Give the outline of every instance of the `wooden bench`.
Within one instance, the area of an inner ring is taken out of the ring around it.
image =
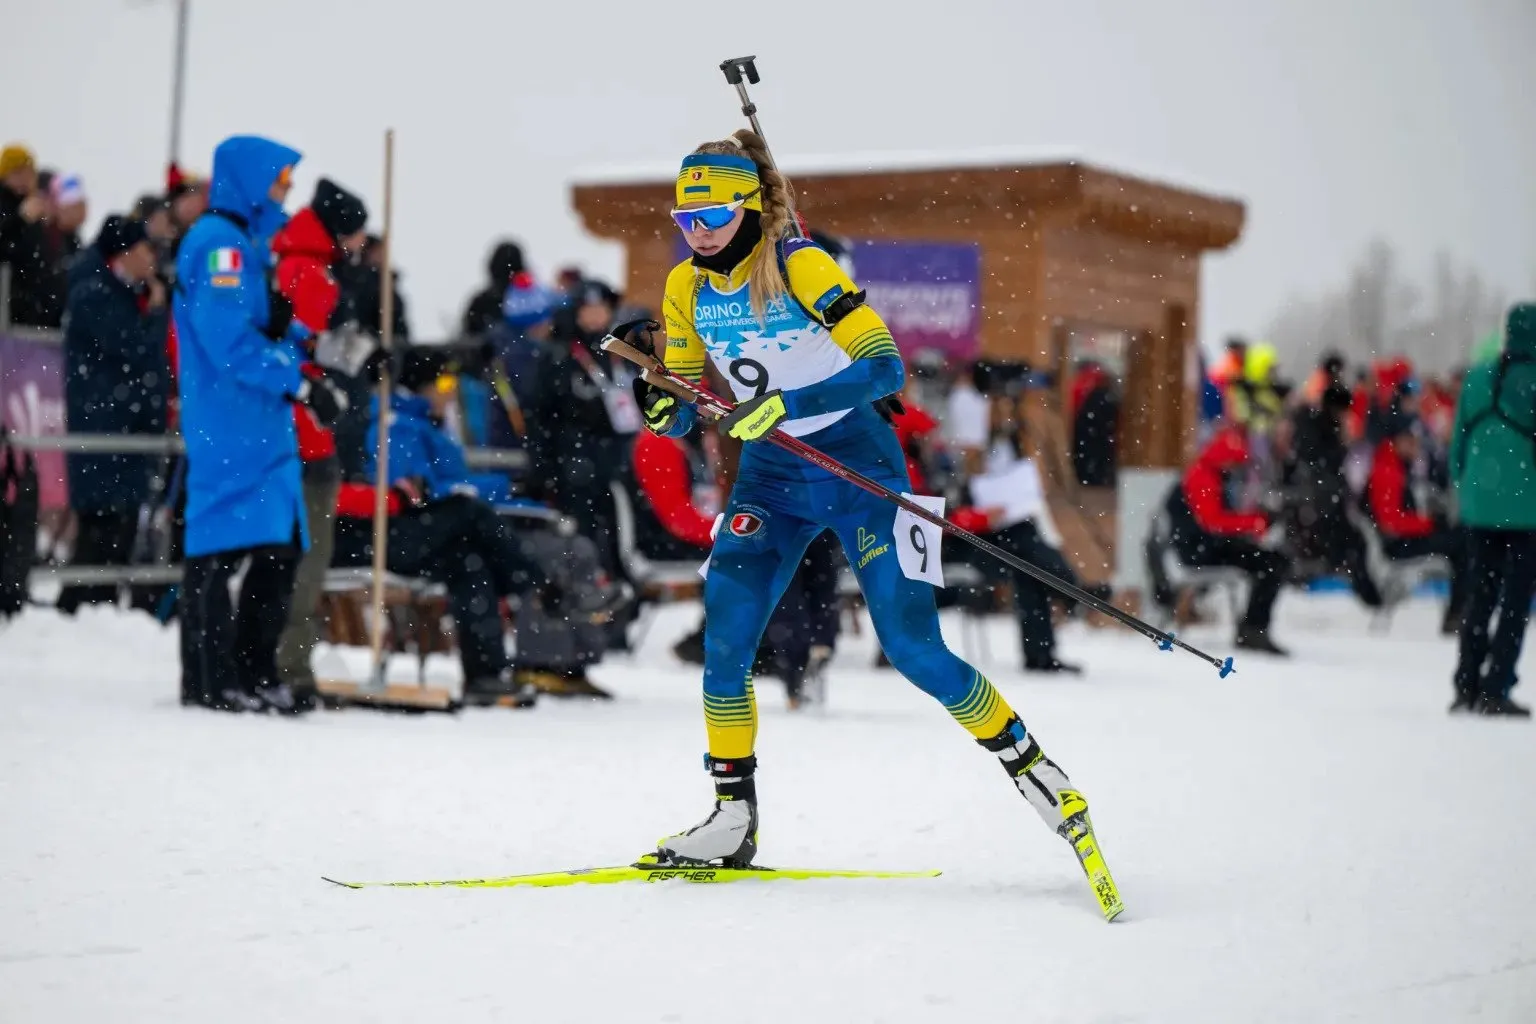
[[[449,612],[445,589],[429,580],[386,573],[384,580],[385,653],[414,653],[417,659],[417,684],[385,682],[382,687],[369,687],[365,681],[333,678],[317,679],[317,689],[331,703],[438,710],[455,710],[459,701],[448,687],[426,684],[425,669],[428,654],[450,652],[455,649],[452,631],[444,624]],[[321,602],[325,636],[331,644],[368,648],[373,640],[370,625],[373,577],[371,568],[334,568],[327,571]]]

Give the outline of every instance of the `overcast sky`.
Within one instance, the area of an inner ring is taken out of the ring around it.
[[[610,276],[621,268],[618,248],[585,237],[569,207],[568,183],[581,169],[678,158],[701,140],[724,136],[742,121],[716,65],[727,57],[756,52],[765,81],[755,92],[766,132],[781,158],[808,153],[1015,146],[1076,153],[1088,162],[1235,195],[1248,202],[1248,226],[1237,248],[1207,260],[1201,334],[1208,346],[1230,331],[1260,331],[1288,296],[1332,287],[1372,235],[1388,237],[1416,267],[1443,246],[1513,294],[1536,291],[1536,10],[1534,0],[1288,0],[1283,5],[1204,0],[942,0],[800,0],[679,6],[643,0],[262,0],[193,0],[183,163],[206,172],[212,147],[229,133],[267,133],[304,150],[295,209],[322,172],[363,194],[379,213],[381,132],[397,129],[396,251],[418,336],[443,336],[480,279],[487,246],[502,233],[520,238],[539,273],[573,261]],[[160,181],[168,143],[173,11],[171,0],[0,0],[0,139],[28,141],[46,165],[83,173],[98,217]]]

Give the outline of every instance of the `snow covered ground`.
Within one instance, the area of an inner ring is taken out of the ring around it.
[[[1371,635],[1348,598],[1284,595],[1278,635],[1300,653],[1290,664],[1244,657],[1231,680],[1119,630],[1068,630],[1063,653],[1091,666],[1084,680],[1023,677],[1008,623],[991,626],[989,671],[1051,753],[1085,789],[1129,913],[1106,926],[1065,843],[1047,834],[998,769],[939,708],[896,676],[871,670],[869,633],[845,643],[825,714],[788,715],[774,682],[760,686],[764,864],[944,869],[942,878],[915,881],[584,887],[544,890],[339,890],[318,878],[459,878],[625,861],[707,809],[696,673],[666,652],[695,614],[684,608],[660,616],[640,655],[599,670],[620,700],[418,718],[357,711],[286,721],[185,711],[174,704],[175,636],[140,619],[101,611],[70,622],[35,611],[0,634],[0,1022],[596,1021],[601,1022],[957,1021],[1104,1022],[1536,1021],[1536,725],[1447,716],[1453,645],[1435,635],[1436,609],[1424,603],[1403,609],[1388,636]],[[1190,637],[1225,649],[1224,630]]]

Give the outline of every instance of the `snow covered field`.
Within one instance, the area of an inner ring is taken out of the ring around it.
[[[1009,623],[992,624],[990,674],[1090,799],[1102,841],[1130,909],[1117,924],[1105,925],[1066,845],[1045,831],[996,766],[936,705],[894,675],[870,670],[870,635],[846,640],[825,714],[788,715],[776,683],[761,684],[762,863],[801,866],[943,868],[942,878],[910,881],[583,887],[561,889],[345,891],[318,879],[467,877],[626,861],[707,809],[696,673],[666,652],[695,614],[686,608],[660,616],[641,654],[598,670],[619,701],[430,717],[335,712],[296,722],[184,711],[175,704],[175,636],[139,618],[99,612],[72,622],[34,611],[0,635],[0,1022],[744,1022],[1536,1021],[1536,725],[1446,716],[1453,645],[1435,635],[1436,608],[1408,606],[1387,636],[1372,635],[1348,598],[1285,594],[1277,636],[1300,654],[1289,664],[1242,657],[1231,680],[1119,630],[1067,630],[1063,654],[1091,666],[1084,680],[1023,677]],[[1225,651],[1226,631],[1189,637]],[[945,621],[958,651],[960,621]]]

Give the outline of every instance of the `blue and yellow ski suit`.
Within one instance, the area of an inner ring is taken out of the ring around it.
[[[706,614],[704,701],[711,758],[736,759],[754,753],[757,716],[750,672],[761,633],[810,541],[825,528],[837,533],[864,593],[880,644],[895,668],[938,701],[979,740],[998,736],[1014,712],[986,678],[947,649],[941,637],[931,585],[905,577],[899,565],[894,534],[896,507],[773,445],[759,442],[746,445],[708,568],[704,595]],[[872,307],[859,305],[829,329],[820,317],[835,300],[856,287],[830,255],[806,239],[778,242],[789,294],[769,304],[765,322],[758,321],[749,304],[747,278],[756,250],[727,276],[683,262],[669,274],[665,295],[666,366],[696,382],[711,359],[731,385],[738,402],[780,388],[788,415],[780,428],[899,493],[911,488],[898,440],[873,403],[902,389],[904,366],[888,329]],[[670,433],[684,433],[694,421],[687,407]]]

